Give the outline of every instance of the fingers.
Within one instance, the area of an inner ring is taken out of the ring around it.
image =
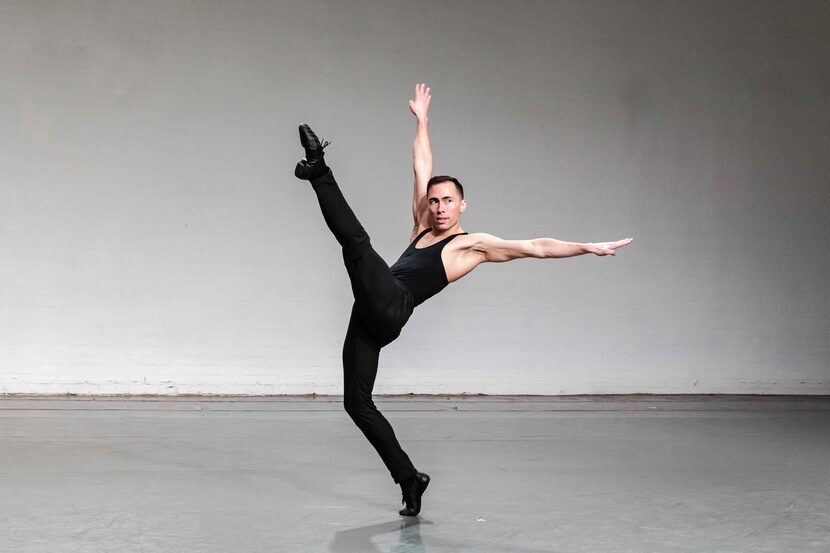
[[[596,254],[602,256],[609,255],[616,256],[616,249],[623,247],[629,244],[634,240],[630,237],[625,239],[613,242],[599,243],[595,244],[598,248]]]
[[[420,83],[415,85],[415,96],[417,100],[426,100],[428,103],[430,96],[430,89],[425,83]]]
[[[430,93],[430,89],[425,83],[419,83],[415,85],[415,98],[409,101],[410,110],[417,116],[426,116],[428,111],[431,98]]]

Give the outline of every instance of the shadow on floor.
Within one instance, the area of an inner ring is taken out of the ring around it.
[[[494,543],[473,545],[437,540],[433,535],[428,546],[422,542],[420,531],[421,525],[431,525],[435,523],[418,517],[403,519],[345,530],[337,533],[330,547],[330,553],[442,553],[446,552],[463,553],[469,552],[484,553],[502,553],[509,551],[516,553],[554,553],[550,550],[541,550],[519,546],[509,546]],[[390,544],[388,539],[380,547],[371,539],[386,534],[391,534],[399,532],[397,543]]]
[[[390,533],[399,532],[399,541],[387,550],[391,553],[426,553],[420,534],[420,525],[433,524],[418,517],[409,517],[388,522],[349,529],[337,533],[330,547],[331,553],[370,553],[379,551],[372,541],[373,537]]]

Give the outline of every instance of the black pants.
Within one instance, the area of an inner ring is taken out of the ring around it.
[[[416,469],[398,442],[391,426],[375,406],[372,399],[372,391],[377,372],[380,349],[397,338],[413,310],[413,297],[394,278],[388,265],[371,246],[369,237],[345,200],[330,170],[327,174],[312,181],[326,223],[342,247],[345,265],[350,279],[354,297],[354,303],[343,349],[344,387],[344,409],[377,451],[396,483],[416,474]]]

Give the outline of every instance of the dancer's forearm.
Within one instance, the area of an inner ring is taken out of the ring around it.
[[[550,238],[542,238],[529,241],[533,252],[532,257],[549,258],[563,258],[576,256],[590,253],[599,256],[616,255],[616,250],[629,244],[634,240],[630,237],[621,240],[610,242],[588,243],[579,243],[565,242]]]
[[[417,180],[423,180],[425,185],[431,176],[433,164],[431,147],[428,126],[428,118],[424,116],[416,119],[416,131],[413,146],[413,167]]]
[[[569,242],[557,240],[552,238],[539,238],[531,240],[532,250],[532,257],[541,258],[564,258],[577,256],[593,252],[591,251],[590,244]]]

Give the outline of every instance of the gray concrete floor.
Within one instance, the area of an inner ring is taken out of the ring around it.
[[[378,406],[385,412],[417,467],[433,476],[420,518],[405,520],[396,515],[401,495],[373,450],[340,408],[340,398],[139,398],[0,398],[0,552],[394,552],[398,553],[675,552],[830,552],[830,399],[705,397],[563,398],[378,398]]]

